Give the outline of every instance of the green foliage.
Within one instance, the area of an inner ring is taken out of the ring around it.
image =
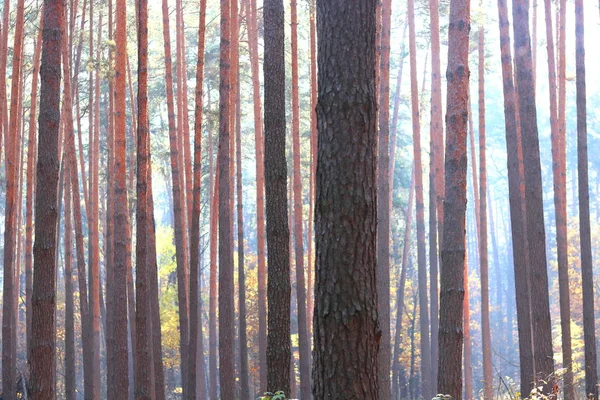
[[[287,400],[287,396],[286,398],[284,391],[278,391],[274,394],[271,392],[265,392],[263,397],[262,395],[258,400]]]

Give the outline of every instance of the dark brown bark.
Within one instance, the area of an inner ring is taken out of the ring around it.
[[[529,0],[513,0],[514,40],[516,71],[516,82],[523,154],[528,156],[523,158],[524,172],[526,187],[525,193],[526,227],[528,242],[528,253],[531,269],[531,301],[532,331],[535,367],[535,382],[545,381],[542,391],[545,395],[551,393],[554,377],[552,377],[554,370],[549,304],[544,222],[540,160],[535,93],[534,89],[529,27]]]
[[[15,283],[16,276],[15,267],[15,262],[17,214],[19,207],[17,202],[19,161],[18,152],[20,141],[18,105],[20,94],[22,50],[23,44],[24,0],[18,0],[17,5],[13,52],[12,75],[10,102],[10,115],[8,128],[5,135],[6,204],[5,210],[4,254],[2,333],[2,370],[3,392],[7,395],[11,393],[16,393],[16,308],[17,302]],[[51,80],[50,72],[52,68],[59,68],[58,75],[51,77],[60,81],[60,54],[58,60],[51,60],[45,72],[45,78]],[[54,318],[54,303],[45,306],[52,314],[45,317]],[[42,364],[42,373],[49,372],[50,377],[52,372],[45,370],[47,363],[53,363],[53,359]],[[5,31],[6,39],[8,35],[8,16],[3,24]],[[54,39],[60,53],[60,32]],[[55,264],[49,264],[46,275],[55,270]],[[44,210],[52,203],[45,203],[40,210]],[[55,30],[59,27],[60,19],[56,19]],[[44,321],[40,327],[46,327],[48,321]],[[34,309],[36,298],[31,302]],[[54,250],[48,249],[50,253],[54,255]],[[36,325],[34,321],[32,331]],[[57,115],[52,118],[58,118],[58,110]],[[37,342],[33,341],[32,346]],[[49,118],[49,114],[44,117]]]
[[[127,61],[126,44],[126,0],[116,0],[116,24],[115,35],[116,51],[115,56],[114,113],[114,152],[115,156],[114,173],[114,246],[114,277],[113,288],[114,292],[113,315],[113,328],[115,363],[113,380],[107,384],[114,387],[115,393],[128,393],[129,378],[128,363],[127,316],[127,281],[126,283],[128,257],[127,250],[129,239],[128,231],[129,227],[126,180],[126,98],[126,79],[125,70]]]
[[[456,367],[462,363],[463,327],[465,249],[466,186],[467,176],[467,128],[469,109],[469,70],[468,66],[470,19],[470,0],[451,0],[448,39],[448,65],[446,75],[448,83],[447,93],[445,177],[444,218],[441,253],[440,283],[439,352],[437,391],[458,400],[462,399],[462,382],[461,369]]]
[[[313,395],[315,399],[374,399],[378,397],[378,351],[380,335],[377,313],[376,252],[377,206],[376,168],[377,136],[376,37],[376,1],[349,2],[341,0],[317,2],[318,63],[319,93],[317,112],[319,132],[318,162],[316,180],[315,232],[316,244],[316,289],[314,327]],[[356,58],[349,60],[346,52],[356,54]]]
[[[478,100],[479,112],[478,110],[479,122],[479,159],[480,173],[479,190],[480,206],[479,215],[480,235],[479,240],[481,300],[481,318],[483,366],[484,392],[484,398],[493,398],[493,374],[492,370],[490,316],[489,283],[488,249],[487,214],[487,172],[486,157],[485,82],[485,39],[483,26],[480,25],[478,35],[478,89],[479,93]]]
[[[524,190],[524,182],[521,177],[522,161],[522,153],[521,140],[516,111],[516,94],[513,79],[513,62],[511,53],[508,14],[506,0],[498,0],[499,23],[503,84],[505,126],[507,149],[507,162],[509,186],[509,195],[511,226],[511,236],[515,282],[518,327],[521,393],[530,393],[533,382],[533,352],[531,332],[530,301],[529,295],[530,290],[525,218],[522,205],[524,200],[522,194]]]
[[[381,7],[380,54],[378,67],[379,79],[379,91],[378,114],[379,124],[377,180],[378,192],[378,202],[377,213],[378,217],[377,232],[377,277],[379,322],[382,333],[380,342],[378,371],[379,381],[379,391],[378,398],[382,400],[389,400],[391,396],[390,385],[391,338],[390,333],[390,206],[390,182],[389,173],[390,157],[389,153],[390,131],[390,117],[389,113],[390,101],[390,72],[390,45],[392,0],[382,0]]]
[[[137,170],[136,191],[137,195],[136,204],[136,254],[136,305],[135,322],[136,328],[135,369],[135,399],[148,400],[154,398],[151,373],[152,364],[151,341],[151,318],[149,280],[149,270],[150,260],[148,256],[148,243],[147,234],[148,220],[147,179],[149,171],[148,158],[149,123],[148,114],[148,89],[147,85],[148,77],[148,0],[138,0],[137,5],[138,16],[137,20],[138,56],[138,66],[137,73],[138,83],[137,106],[138,115],[137,134]]]
[[[267,359],[268,376],[267,389],[273,392],[281,390],[290,394],[289,366],[290,362],[290,302],[291,290],[289,273],[290,269],[290,235],[287,214],[288,207],[287,198],[287,168],[285,154],[285,135],[286,131],[285,112],[285,64],[284,41],[284,11],[283,0],[266,0],[263,7],[264,19],[265,62],[263,67],[264,85],[264,156],[266,215],[266,232],[268,256],[268,316]]]
[[[57,235],[59,158],[58,150],[60,115],[61,51],[64,32],[64,9],[62,0],[54,1],[46,0],[44,4],[44,17],[43,46],[40,70],[41,83],[37,170],[36,179],[37,184],[35,208],[35,219],[34,266],[32,304],[31,373],[32,397],[37,399],[48,400],[54,399],[54,374],[55,340],[54,335]],[[12,364],[3,362],[4,396],[12,396],[8,393],[15,393],[14,386],[15,380],[8,382],[16,374],[16,369],[5,371]],[[23,11],[23,2],[19,1],[17,8],[17,29],[16,38],[22,35]],[[15,40],[15,56],[13,63],[13,85],[15,84],[14,76],[19,76],[19,66],[15,71],[14,64],[20,62],[21,43]],[[14,86],[11,95],[11,119],[17,95]],[[6,347],[12,345],[4,330],[3,342]],[[5,318],[12,301],[7,303],[5,297],[4,312]],[[6,255],[4,269],[13,269],[6,262]],[[5,275],[5,295],[7,289]],[[7,218],[10,211],[7,207]],[[10,245],[5,240],[5,246]]]
[[[256,173],[257,198],[256,200],[257,218],[256,222],[257,228],[258,287],[258,314],[259,322],[258,333],[260,392],[267,391],[267,360],[266,356],[267,338],[266,280],[265,223],[265,211],[264,196],[265,192],[264,173],[264,150],[263,127],[259,70],[259,63],[257,30],[257,13],[256,0],[246,0],[248,12],[248,32],[249,50],[252,78],[253,93],[255,141]]]
[[[300,156],[300,108],[298,66],[298,29],[297,0],[291,0],[290,4],[291,16],[291,38],[292,60],[291,66],[292,88],[292,115],[293,191],[293,200],[294,216],[293,220],[296,287],[299,351],[300,397],[309,400],[311,391],[310,372],[310,337],[308,332],[307,319],[306,299],[307,295],[305,283],[304,268],[304,243],[303,224],[302,187]]]
[[[211,201],[210,240],[210,255],[209,310],[209,345],[210,349],[209,360],[209,382],[210,398],[217,398],[218,385],[217,348],[217,337],[218,333],[217,328],[217,256],[218,234],[218,215],[219,205],[218,164],[214,174],[214,182]],[[212,141],[209,135],[209,148],[212,148]]]
[[[201,197],[202,163],[201,141],[202,137],[203,99],[204,58],[206,13],[206,0],[202,0],[200,4],[196,74],[194,141],[193,179],[192,205],[190,227],[190,327],[188,369],[188,386],[187,397],[194,400],[199,392],[201,397],[205,396],[205,383],[204,368],[200,368],[201,375],[196,378],[198,355],[198,341],[202,341],[202,321],[198,306],[199,296],[199,253]]]
[[[429,330],[429,310],[427,290],[427,281],[425,231],[425,225],[423,191],[423,171],[421,157],[421,143],[419,101],[416,59],[416,40],[414,6],[414,0],[408,0],[409,39],[410,61],[411,95],[413,150],[415,173],[416,214],[418,258],[419,311],[420,317],[420,343],[422,360],[421,365],[421,375],[422,395],[426,398],[433,397],[434,386],[431,380],[432,375]]]
[[[579,213],[581,252],[582,285],[583,293],[583,312],[585,355],[585,376],[586,384],[585,388],[588,398],[598,400],[595,335],[593,272],[589,204],[588,152],[587,144],[586,87],[584,32],[584,9],[582,0],[576,0],[575,5],[576,29],[576,87],[577,113],[577,123],[578,175]]]
[[[219,71],[220,69],[219,102],[219,143],[217,159],[218,170],[219,210],[218,214],[219,232],[219,296],[218,301],[219,323],[219,373],[220,395],[222,399],[235,398],[234,335],[234,281],[232,237],[232,218],[230,206],[230,198],[233,194],[230,190],[230,137],[231,133],[230,116],[230,100],[231,48],[230,44],[231,36],[230,22],[231,0],[221,0],[220,26],[221,26]]]

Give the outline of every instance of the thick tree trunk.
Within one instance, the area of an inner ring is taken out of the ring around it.
[[[378,399],[378,351],[380,334],[377,314],[376,249],[377,202],[376,163],[377,130],[376,47],[376,0],[353,2],[338,0],[317,2],[319,61],[319,94],[317,113],[320,139],[316,180],[316,208],[315,227],[316,249],[316,290],[314,328],[313,396],[316,400],[331,399]],[[357,55],[351,61],[345,56],[349,53]],[[340,90],[329,90],[333,86]]]
[[[390,72],[390,47],[392,0],[383,0],[381,4],[381,13],[380,52],[379,63],[376,67],[379,73],[379,87],[378,116],[379,124],[377,181],[378,193],[377,213],[378,217],[377,234],[377,266],[378,315],[382,333],[380,343],[378,371],[379,387],[378,400],[389,400],[391,396],[390,385],[391,340],[390,333],[390,206],[390,182],[389,173],[390,157],[389,153],[390,131],[389,105],[390,101]]]
[[[581,254],[582,285],[583,293],[583,311],[585,354],[585,370],[586,390],[587,398],[598,399],[595,334],[593,272],[589,204],[588,157],[587,143],[586,92],[585,52],[584,41],[584,9],[582,0],[576,0],[575,5],[576,27],[576,85],[577,107],[577,124],[578,138],[577,142],[578,156],[578,178]]]
[[[267,390],[274,392],[281,390],[290,393],[289,365],[290,361],[290,302],[291,290],[289,274],[290,267],[289,230],[287,214],[287,168],[285,156],[285,134],[286,130],[285,113],[285,64],[284,41],[284,11],[283,0],[266,0],[263,7],[265,31],[265,62],[263,67],[265,108],[264,115],[264,157],[266,213],[266,226],[268,258],[268,318],[267,359],[268,375]]]
[[[514,41],[516,68],[516,76],[519,110],[519,117],[522,136],[523,154],[527,155],[523,160],[526,187],[525,194],[526,226],[528,242],[528,252],[531,269],[531,300],[532,332],[536,375],[535,382],[543,383],[543,394],[551,393],[554,381],[553,373],[554,367],[549,306],[548,285],[542,191],[542,187],[535,93],[532,80],[533,76],[529,28],[529,0],[513,0]]]
[[[306,300],[307,294],[305,285],[304,266],[304,243],[303,224],[302,187],[300,156],[300,108],[298,66],[298,22],[296,0],[291,0],[290,6],[291,12],[291,35],[292,57],[291,73],[292,77],[292,115],[293,191],[293,202],[294,216],[293,220],[294,238],[294,251],[295,259],[297,310],[299,350],[300,396],[303,400],[311,399],[310,361],[310,336],[308,332]]]
[[[448,37],[448,65],[446,75],[448,80],[446,126],[447,131],[445,167],[444,230],[442,235],[440,280],[441,284],[440,296],[439,343],[439,376],[437,384],[438,393],[447,394],[458,400],[462,400],[462,382],[461,369],[456,367],[462,363],[463,326],[465,249],[466,187],[467,169],[467,134],[469,86],[468,56],[470,23],[470,0],[450,0],[450,21]]]
[[[417,80],[415,15],[414,10],[414,0],[408,0],[409,39],[410,63],[411,93],[412,130],[413,144],[413,151],[415,174],[416,215],[418,259],[419,310],[420,320],[421,374],[422,395],[426,398],[433,397],[434,385],[431,381],[432,375],[429,330],[430,326],[427,284],[425,229],[423,189],[423,173],[421,151],[421,139],[418,84]]]
[[[197,60],[196,71],[194,143],[193,178],[193,187],[190,228],[190,328],[188,366],[188,398],[195,399],[198,392],[201,397],[205,396],[205,382],[204,369],[200,368],[201,375],[196,378],[198,355],[198,342],[201,338],[202,332],[202,321],[198,306],[199,296],[199,262],[201,195],[202,165],[202,149],[201,142],[202,136],[204,59],[205,39],[206,11],[206,0],[200,1]]]
[[[480,235],[479,239],[481,298],[482,340],[483,366],[484,392],[484,398],[493,398],[493,383],[490,316],[489,281],[487,217],[487,181],[486,158],[485,93],[485,47],[484,28],[480,25],[478,36],[479,36],[478,47],[478,61],[479,83],[478,87],[479,95],[478,101],[479,109],[479,143],[480,177],[479,192],[480,204],[479,217]]]
[[[34,267],[32,301],[31,380],[33,398],[43,400],[53,400],[55,395],[54,375],[55,347],[55,339],[54,334],[57,236],[58,205],[59,145],[61,63],[61,50],[64,33],[64,6],[61,0],[56,1],[46,0],[44,4],[44,23],[43,46],[40,70],[41,83],[37,171],[36,178],[37,186],[35,208],[35,218]],[[11,93],[11,128],[13,124],[13,110],[17,119],[15,105],[17,100],[18,86],[19,66],[15,67],[20,61],[23,19],[23,2],[19,1],[17,8],[17,27],[13,63],[13,87]],[[13,378],[17,369],[10,363],[5,363],[3,357],[3,367],[4,397],[13,396],[9,393],[15,393]],[[7,331],[3,329],[3,346],[12,346],[12,338],[6,336]],[[13,300],[7,302],[5,297],[3,315],[5,319]],[[4,270],[13,268],[6,261],[5,255]],[[5,296],[7,292],[6,280],[10,278],[5,276]],[[5,241],[5,254],[10,244]],[[14,140],[19,136],[11,130]],[[7,219],[11,209],[7,207]]]

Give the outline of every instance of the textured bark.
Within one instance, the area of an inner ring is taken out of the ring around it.
[[[3,278],[2,351],[2,372],[3,390],[4,394],[16,393],[16,310],[17,302],[15,283],[16,276],[15,269],[15,259],[17,223],[16,218],[19,207],[17,202],[19,159],[18,151],[20,132],[18,128],[18,121],[21,117],[18,113],[18,104],[19,98],[23,40],[24,10],[24,0],[18,0],[17,5],[17,11],[14,37],[9,125],[5,135],[5,145],[6,195],[5,216]],[[59,68],[57,79],[60,84],[60,55],[58,61],[52,60],[55,64],[53,68]],[[4,23],[6,38],[8,37],[8,16]],[[46,79],[50,78],[52,64],[50,63],[46,74]],[[49,264],[47,274],[54,270],[56,264]],[[55,39],[60,53],[60,33]],[[54,303],[52,303],[51,314],[47,318],[53,318]],[[60,19],[56,19],[56,30]],[[41,326],[46,327],[47,320]],[[58,110],[57,115],[52,118],[58,118]],[[50,118],[47,114],[44,118]],[[52,203],[46,203],[45,207]],[[5,43],[4,48],[8,48]]]
[[[468,57],[470,22],[470,0],[451,0],[448,39],[448,65],[446,75],[448,82],[446,124],[447,133],[445,167],[444,229],[442,237],[440,283],[439,354],[437,392],[447,394],[458,400],[462,399],[462,382],[461,369],[456,367],[462,363],[463,327],[465,247],[466,188],[467,174],[467,136],[469,85]]]
[[[261,95],[259,71],[259,63],[257,30],[257,13],[256,0],[246,0],[248,28],[249,51],[252,77],[253,105],[253,111],[255,135],[256,177],[257,196],[256,200],[257,218],[256,222],[257,230],[258,285],[258,316],[259,320],[258,335],[260,392],[267,391],[267,360],[266,356],[267,336],[266,269],[265,236],[265,210],[264,197],[265,191],[264,172],[264,152],[263,123],[261,105]]]
[[[285,65],[284,42],[284,11],[283,0],[266,0],[263,7],[264,19],[265,62],[263,67],[264,85],[264,155],[266,218],[266,231],[268,258],[268,285],[267,289],[268,303],[267,364],[268,373],[267,390],[274,392],[281,390],[290,394],[290,384],[289,369],[291,353],[290,330],[290,307],[291,289],[289,272],[290,268],[290,235],[287,214],[288,207],[287,198],[287,168],[285,154],[286,133],[285,110]]]
[[[209,382],[210,398],[217,398],[218,385],[217,348],[217,337],[218,333],[217,328],[217,256],[218,234],[219,189],[217,180],[219,167],[217,166],[214,174],[214,182],[211,201],[210,240],[210,260],[209,305],[209,345],[210,349],[209,360]],[[212,148],[212,141],[209,135],[209,148]]]
[[[529,28],[529,0],[513,0],[514,40],[519,116],[523,154],[528,156],[523,158],[524,176],[526,185],[525,196],[526,226],[528,241],[528,252],[531,270],[531,309],[535,372],[535,382],[545,383],[542,390],[545,395],[551,393],[554,377],[552,377],[554,369],[549,302],[542,191],[542,187],[535,93],[532,79],[533,75]]]
[[[32,398],[44,400],[54,399],[55,391],[54,379],[55,343],[54,335],[57,236],[59,159],[58,150],[60,115],[61,49],[64,33],[64,7],[62,1],[46,0],[44,4],[44,21],[43,46],[40,70],[41,81],[37,171],[36,178],[37,186],[35,208],[35,219],[34,266],[32,304],[31,373]],[[4,371],[12,365],[3,362],[4,397],[15,392],[14,379],[9,383],[6,378],[12,379],[17,369]],[[22,35],[23,11],[23,2],[19,1],[17,8],[17,29],[16,38]],[[13,63],[13,85],[15,85],[15,76],[19,76],[19,66],[15,72],[14,64],[20,62],[21,46],[15,39],[15,56]],[[11,91],[11,128],[13,117],[13,110],[17,92]],[[10,347],[11,342],[3,331],[3,344]],[[4,307],[4,316],[9,313],[6,308],[15,303],[7,303],[5,298]],[[4,270],[13,269],[5,261]],[[7,288],[5,275],[5,295]],[[7,218],[10,211],[7,207]]]
[[[390,117],[389,112],[390,104],[390,45],[392,0],[382,0],[381,7],[380,54],[378,67],[379,79],[379,88],[378,117],[379,123],[377,180],[378,194],[377,213],[378,217],[377,234],[377,279],[379,324],[382,331],[378,360],[379,391],[378,398],[382,400],[389,400],[391,396],[390,385],[391,338],[390,333],[390,206],[390,180],[389,173],[390,157],[389,153],[390,131]]]
[[[479,110],[478,114],[479,118],[479,150],[480,182],[479,186],[480,208],[479,216],[480,234],[479,240],[480,256],[481,313],[483,368],[484,390],[484,398],[493,398],[493,381],[492,362],[490,316],[488,245],[487,212],[487,171],[486,158],[485,83],[485,39],[483,26],[479,26],[478,36],[478,89],[479,93],[478,102]]]
[[[65,223],[64,244],[65,248],[64,255],[64,272],[65,294],[65,396],[65,400],[76,400],[76,375],[75,352],[75,336],[74,313],[75,315],[73,292],[74,294],[72,262],[73,261],[72,220],[70,179],[64,179],[64,213]]]
[[[2,143],[2,134],[4,134],[4,140],[5,158],[8,154],[6,150],[8,131],[8,118],[6,86],[6,76],[8,52],[8,36],[9,28],[10,2],[5,2],[3,9],[2,29],[0,41],[0,99],[2,99],[0,105],[0,146]],[[1,150],[0,152],[0,159],[1,157]]]
[[[317,109],[319,140],[315,206],[316,276],[314,332],[313,394],[315,399],[378,399],[378,351],[380,335],[377,313],[376,254],[377,208],[376,171],[377,121],[376,54],[376,0],[362,1],[323,0],[317,2],[318,64],[319,95]]]
[[[219,206],[218,212],[219,234],[219,296],[218,301],[219,323],[219,373],[220,395],[222,399],[235,398],[234,338],[234,281],[232,237],[232,217],[230,211],[230,198],[233,194],[230,190],[230,137],[231,133],[230,116],[230,100],[231,48],[230,44],[231,36],[230,22],[231,0],[221,0],[220,24],[221,28],[220,45],[220,58],[219,67],[220,73],[219,96],[219,143],[217,159],[218,170]]]
[[[192,208],[191,213],[190,232],[190,328],[188,364],[188,386],[187,397],[195,400],[197,393],[205,397],[205,383],[204,368],[200,368],[201,375],[196,378],[198,355],[198,343],[202,338],[202,321],[198,306],[199,292],[199,254],[201,199],[202,162],[202,151],[201,142],[202,138],[203,98],[204,57],[206,14],[206,0],[202,0],[200,4],[196,76],[195,106],[193,180]]]
[[[300,395],[301,399],[310,399],[311,393],[310,370],[310,337],[308,333],[306,299],[307,295],[305,283],[304,269],[304,246],[302,192],[302,185],[300,155],[300,108],[298,66],[298,29],[297,0],[291,0],[290,4],[291,16],[291,38],[292,60],[291,67],[292,89],[292,114],[293,196],[293,208],[294,250],[295,260],[298,332],[299,349]]]
[[[521,137],[517,119],[516,100],[516,94],[513,79],[513,62],[511,53],[508,14],[506,0],[498,0],[499,25],[503,84],[504,108],[507,154],[507,161],[511,226],[511,236],[515,285],[518,324],[520,373],[521,393],[531,393],[533,381],[533,352],[531,332],[530,299],[529,295],[530,291],[527,242],[525,216],[522,205],[524,201],[522,194],[524,190],[524,182],[522,178],[522,154]]]
[[[128,393],[129,377],[127,327],[127,284],[126,280],[127,272],[127,248],[129,240],[128,233],[129,226],[127,200],[126,175],[126,98],[126,78],[125,71],[127,59],[126,46],[126,0],[116,0],[116,24],[115,35],[116,51],[115,56],[114,113],[114,152],[115,156],[114,171],[114,249],[114,277],[113,288],[114,292],[113,317],[113,329],[115,360],[113,380],[107,383],[112,386],[117,394]]]
[[[421,157],[421,140],[418,83],[417,82],[415,17],[414,12],[414,0],[408,0],[409,39],[410,61],[411,96],[413,150],[415,174],[416,213],[418,260],[419,309],[420,323],[421,372],[422,395],[426,398],[433,397],[434,386],[431,380],[432,374],[429,329],[429,310],[427,290],[427,281],[424,204],[423,197],[423,171]]]
[[[149,281],[149,265],[147,232],[148,222],[147,178],[149,173],[148,156],[149,125],[148,112],[148,0],[138,0],[137,5],[138,16],[137,20],[138,56],[138,66],[137,73],[138,83],[137,106],[138,115],[137,134],[137,152],[136,209],[136,226],[140,228],[136,229],[136,308],[135,319],[136,331],[135,366],[134,370],[135,378],[135,399],[148,400],[154,398],[153,394],[154,388],[151,384],[152,355],[151,350],[151,315]]]
[[[35,186],[34,168],[37,155],[36,136],[36,120],[39,74],[41,56],[42,34],[43,24],[41,25],[37,36],[34,54],[34,64],[32,74],[31,105],[29,116],[29,126],[28,139],[27,162],[26,215],[25,265],[26,281],[26,323],[27,335],[26,339],[27,359],[30,360],[30,353],[32,314],[33,266],[33,209]],[[39,23],[44,24],[43,12]]]
[[[431,81],[430,138],[429,209],[429,238],[430,248],[429,252],[430,272],[430,285],[431,335],[431,357],[432,379],[434,387],[437,381],[438,357],[439,350],[438,346],[439,326],[438,322],[439,308],[438,279],[439,252],[438,245],[441,241],[441,235],[443,228],[444,168],[443,164],[444,156],[444,146],[441,71],[440,53],[439,0],[430,0],[429,5],[431,32]]]
[[[585,348],[585,378],[586,384],[585,388],[588,398],[598,399],[598,389],[597,382],[595,322],[594,315],[593,272],[589,204],[588,152],[587,144],[586,89],[585,53],[584,38],[584,9],[582,0],[576,0],[575,5],[576,29],[576,89],[577,111],[577,129],[578,171],[579,217],[580,228],[583,305],[584,338]]]
[[[402,324],[404,309],[404,302],[406,281],[410,244],[410,240],[412,224],[412,216],[414,201],[414,172],[413,170],[409,195],[408,205],[406,211],[406,219],[403,246],[401,274],[398,286],[396,302],[397,306],[396,319],[396,326],[393,357],[392,368],[393,375],[392,384],[392,392],[395,397],[399,392],[400,367],[399,362],[401,339]]]

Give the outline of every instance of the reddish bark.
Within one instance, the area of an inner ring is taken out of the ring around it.
[[[65,394],[65,400],[76,400],[76,379],[75,348],[75,336],[74,313],[75,315],[73,292],[74,294],[72,265],[73,257],[72,252],[73,248],[72,237],[72,219],[71,200],[70,179],[64,179],[64,209],[65,223],[64,244],[65,248],[64,255],[64,271],[65,293]]]

